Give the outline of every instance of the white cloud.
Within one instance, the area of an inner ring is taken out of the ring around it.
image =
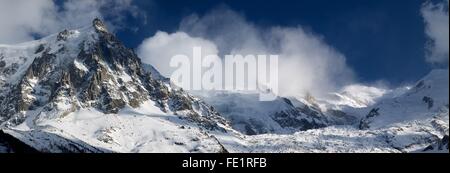
[[[170,61],[173,56],[178,55],[188,55],[188,57],[192,58],[193,52],[194,47],[202,47],[202,55],[218,55],[218,50],[215,44],[207,40],[200,38],[194,38],[183,32],[179,32],[171,34],[164,32],[157,32],[154,36],[144,40],[142,44],[138,48],[138,54],[144,63],[153,65],[161,74],[167,77],[170,77],[172,73],[177,69],[170,67]]]
[[[303,95],[308,91],[317,97],[338,89],[352,81],[353,75],[352,70],[346,65],[345,56],[338,52],[333,48],[325,43],[321,37],[312,33],[305,31],[301,26],[293,27],[271,27],[267,28],[259,27],[249,22],[241,15],[233,11],[226,8],[220,8],[201,18],[194,16],[188,17],[181,24],[180,29],[197,36],[202,36],[212,40],[217,43],[220,51],[243,54],[276,54],[280,55],[279,70],[279,86],[280,94],[286,96],[292,96]]]
[[[111,29],[121,28],[125,13],[128,13],[136,17],[140,15],[144,15],[136,6],[132,4],[132,0],[66,0],[60,7],[53,0],[0,0],[0,43],[7,43],[5,44],[16,43],[32,40],[36,34],[39,35],[45,35],[57,32],[66,28],[75,28],[84,26],[90,24],[92,20],[96,17],[107,19],[107,24],[112,27]]]
[[[280,91],[284,92],[284,95],[294,96],[298,94],[302,95],[309,92],[318,97],[326,95],[328,92],[332,92],[348,84],[353,82],[353,72],[346,64],[346,60],[345,56],[335,50],[316,36],[306,32],[300,27],[295,28],[273,28],[269,36],[272,41],[268,42],[269,46],[274,45],[279,46],[277,51],[280,56]],[[266,49],[272,49],[272,47]]]
[[[212,11],[204,16],[192,15],[185,18],[181,23],[179,29],[188,33],[194,36],[203,37],[211,40],[218,45],[222,55],[223,54],[242,52],[244,48],[249,53],[265,53],[266,49],[264,46],[264,36],[261,34],[262,30],[256,26],[246,21],[246,19],[241,15],[225,7],[221,7]]]
[[[447,0],[440,3],[434,3],[430,1],[426,2],[423,6],[421,11],[425,21],[426,27],[426,33],[430,40],[427,46],[427,62],[435,64],[448,64],[449,54],[449,17],[448,13],[449,1]]]
[[[0,43],[15,43],[33,39],[32,34],[35,33],[42,34],[46,33],[50,31],[55,24],[56,26],[55,19],[56,7],[53,1],[45,0],[35,0],[31,1],[27,0],[0,0]]]
[[[192,45],[200,45],[205,42],[210,47],[217,47],[219,56],[230,54],[241,54],[245,55],[250,54],[256,55],[261,54],[276,54],[280,55],[279,68],[279,90],[281,95],[286,96],[300,96],[308,92],[316,96],[324,95],[329,92],[334,91],[352,82],[353,78],[353,72],[346,64],[344,56],[333,48],[325,43],[321,37],[306,31],[301,26],[295,27],[275,27],[265,28],[259,27],[249,22],[241,15],[233,11],[226,8],[219,8],[204,16],[200,17],[196,15],[189,16],[182,21],[180,25],[180,32],[169,35],[166,33],[159,33],[155,36],[146,40],[140,47],[140,56],[144,57],[144,61],[153,65],[167,74],[165,69],[169,67],[168,59],[172,56],[174,52],[186,52],[186,50],[192,50]],[[217,51],[212,48],[213,52]]]

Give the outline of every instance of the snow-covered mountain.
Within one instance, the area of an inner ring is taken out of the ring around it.
[[[246,125],[253,123],[259,128],[278,127],[272,129],[279,129],[266,132],[262,132],[257,135],[247,136],[243,139],[233,139],[240,145],[230,145],[234,142],[226,141],[225,147],[232,152],[443,152],[448,153],[449,116],[448,97],[448,70],[434,70],[416,84],[415,88],[404,87],[392,90],[387,90],[357,86],[344,88],[340,94],[339,98],[318,101],[314,100],[289,98],[290,99],[280,98],[272,102],[263,103],[256,101],[257,97],[246,94],[225,92],[209,93],[201,96],[207,103],[218,107],[217,111],[230,121],[235,129],[245,133]],[[282,127],[272,118],[275,112],[291,108],[300,110],[303,106],[315,112],[326,127],[312,128],[306,130],[298,129],[288,130]]]
[[[259,101],[259,93],[255,91],[253,92],[225,91],[191,91],[192,94],[200,98],[215,108],[225,119],[229,121],[234,129],[247,135],[270,134],[291,134],[300,131],[304,131],[312,129],[317,129],[333,125],[349,125],[356,122],[357,118],[347,114],[339,110],[332,110],[322,109],[320,105],[312,98],[308,99],[289,98],[279,97],[272,101]]]
[[[246,148],[242,148],[238,145],[225,145],[228,151],[235,152],[346,152],[423,152],[438,152],[448,153],[449,131],[449,116],[448,81],[449,83],[448,69],[444,70],[434,70],[429,74],[417,83],[415,87],[407,89],[401,88],[399,92],[386,94],[371,106],[358,108],[351,108],[351,105],[345,106],[345,109],[337,110],[329,110],[324,114],[336,111],[361,119],[350,125],[331,125],[324,128],[314,129],[303,131],[298,131],[292,134],[265,134],[253,136],[248,136],[244,139],[240,139],[241,143]]]
[[[433,70],[432,72],[422,79],[412,88],[410,90],[399,96],[383,100],[373,106],[369,113],[362,119],[359,125],[361,129],[375,129],[383,127],[390,126],[407,121],[419,121],[433,116],[447,108],[448,110],[449,98],[449,81],[448,70]]]
[[[332,97],[325,100],[316,100],[311,96],[303,98],[279,98],[270,102],[259,102],[258,93],[245,93],[226,91],[189,93],[171,83],[169,79],[162,76],[151,65],[143,64],[133,50],[127,48],[110,32],[100,20],[96,19],[91,26],[75,30],[67,30],[35,41],[14,45],[0,45],[0,152],[424,152],[448,152],[449,115],[448,110],[448,70],[434,70],[414,87],[395,90],[388,90],[357,85],[347,87],[338,93],[331,93]]]
[[[171,86],[168,82],[156,78],[149,68],[144,68],[140,60],[132,50],[127,48],[111,33],[106,28],[102,21],[95,19],[92,25],[78,30],[66,30],[36,41],[15,45],[0,45],[0,123],[4,132],[17,138],[40,151],[49,152],[201,152],[219,152],[224,151],[217,139],[207,134],[207,130],[227,133],[228,123],[209,106],[181,90]]]
[[[290,99],[280,97],[273,101],[259,101],[259,94],[257,93],[230,91],[202,91],[192,93],[211,105],[214,106],[219,113],[227,120],[231,123],[232,127],[242,133],[250,135],[273,133],[278,134],[286,134],[312,129],[320,128],[328,126],[330,119],[317,108],[313,106],[304,104],[295,106]]]
[[[324,99],[319,101],[328,109],[343,109],[346,107],[358,108],[362,108],[370,106],[374,104],[381,98],[391,92],[393,92],[387,89],[361,85],[355,84],[357,85],[350,85],[343,88],[340,92],[334,93],[330,93],[329,96]]]

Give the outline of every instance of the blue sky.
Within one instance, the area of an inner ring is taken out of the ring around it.
[[[393,85],[399,85],[416,81],[430,71],[431,66],[425,62],[425,50],[424,45],[426,41],[424,23],[420,11],[423,0],[346,0],[342,1],[328,0],[311,0],[293,1],[287,0],[283,1],[275,0],[256,1],[250,0],[245,1],[237,0],[222,1],[218,0],[199,1],[195,0],[163,0],[161,1],[136,1],[135,3],[146,12],[148,19],[147,24],[140,23],[138,19],[130,19],[131,24],[140,28],[136,33],[129,30],[120,30],[117,34],[129,47],[137,47],[144,38],[151,37],[158,30],[173,32],[177,30],[180,22],[183,18],[193,13],[202,15],[219,6],[225,5],[243,15],[251,22],[261,26],[295,26],[300,25],[323,37],[326,43],[330,45],[346,56],[348,65],[355,71],[359,80],[367,83],[383,80]]]

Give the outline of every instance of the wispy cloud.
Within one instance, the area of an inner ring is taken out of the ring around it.
[[[0,0],[0,43],[16,43],[31,40],[37,35],[45,35],[59,31],[65,28],[75,28],[87,25],[96,17],[107,19],[107,24],[111,26],[113,30],[119,28],[123,28],[124,14],[128,14],[135,17],[145,15],[145,13],[141,12],[137,6],[133,5],[132,0],[69,0],[65,1],[59,6],[52,0]]]
[[[35,0],[31,1],[23,0],[0,0],[0,43],[15,43],[33,39],[32,34],[35,33],[41,34],[48,33],[52,28],[55,24],[55,20],[56,7],[53,1],[45,0]]]
[[[427,45],[427,53],[426,57],[427,62],[434,64],[444,65],[448,66],[449,54],[449,16],[448,14],[449,2],[450,1],[446,0],[439,3],[434,3],[430,1],[425,2],[423,6],[421,11],[426,25],[426,34],[429,38],[429,41]]]

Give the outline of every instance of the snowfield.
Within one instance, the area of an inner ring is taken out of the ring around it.
[[[281,135],[271,134],[255,136],[248,136],[245,138],[247,151],[243,151],[237,148],[235,152],[242,152],[295,153],[356,153],[380,153],[392,152],[396,153],[401,152],[420,152],[429,145],[431,141],[436,141],[442,139],[446,132],[448,136],[448,109],[436,117],[431,118],[423,121],[415,121],[398,124],[394,127],[375,130],[361,130],[351,126],[335,126],[301,132],[298,132],[292,135]],[[432,124],[441,123],[443,131],[437,130]],[[448,150],[443,150],[442,152],[448,153]]]
[[[64,117],[54,119],[38,118],[34,120],[29,120],[33,123],[25,123],[10,129],[7,132],[33,146],[37,146],[44,151],[56,151],[52,147],[35,139],[44,136],[49,140],[54,141],[59,137],[75,141],[82,141],[85,146],[91,146],[99,149],[103,152],[123,152],[127,153],[132,152],[150,153],[155,152],[161,153],[212,152],[219,152],[221,148],[216,139],[210,136],[200,128],[185,120],[181,119],[177,116],[164,113],[151,102],[147,102],[137,109],[130,108],[126,108],[117,114],[104,114],[93,109],[86,109],[71,113]],[[39,133],[35,132],[39,129]],[[41,116],[46,118],[46,115]]]

